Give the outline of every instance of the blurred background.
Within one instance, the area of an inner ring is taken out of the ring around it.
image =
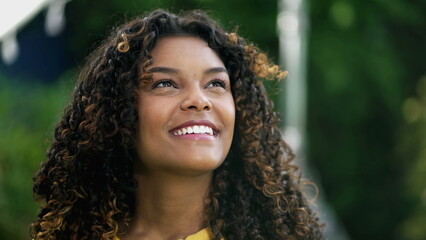
[[[32,198],[32,175],[39,168],[52,137],[53,129],[70,97],[70,93],[85,56],[95,48],[106,34],[116,25],[155,8],[162,8],[174,11],[198,8],[206,10],[228,30],[234,31],[238,25],[238,33],[255,43],[291,74],[282,83],[267,83],[269,92],[282,116],[283,131],[299,154],[298,162],[307,170],[303,176],[317,181],[320,191],[318,206],[321,218],[327,222],[327,239],[398,239],[417,240],[426,239],[426,60],[426,1],[404,0],[324,0],[320,1],[306,0],[128,0],[30,0],[17,0],[0,2],[0,43],[1,49],[0,72],[0,240],[29,240],[29,225],[36,217],[38,205]]]

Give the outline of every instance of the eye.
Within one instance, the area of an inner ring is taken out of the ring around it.
[[[176,85],[175,84],[172,80],[166,79],[162,80],[159,80],[154,83],[152,87],[153,89],[158,88],[166,88],[171,87],[176,88]]]
[[[224,80],[218,79],[216,79],[212,81],[207,84],[207,87],[220,87],[226,89],[226,82]]]

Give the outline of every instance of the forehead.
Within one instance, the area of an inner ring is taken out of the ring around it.
[[[167,36],[159,39],[156,44],[151,53],[154,61],[153,66],[161,65],[182,66],[182,67],[195,66],[215,67],[224,66],[224,64],[214,50],[210,48],[206,42],[199,38],[191,36]]]

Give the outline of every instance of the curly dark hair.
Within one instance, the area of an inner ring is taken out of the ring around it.
[[[216,239],[224,238],[228,240],[239,239],[322,239],[321,225],[304,193],[299,168],[292,163],[294,154],[282,138],[277,124],[279,119],[260,79],[275,79],[284,77],[286,73],[278,69],[258,48],[235,33],[227,33],[203,11],[191,11],[178,16],[163,10],[155,10],[146,17],[137,18],[114,29],[110,35],[88,58],[86,64],[82,70],[70,104],[55,129],[53,141],[41,169],[35,174],[33,191],[36,199],[44,203],[31,230],[31,237],[36,240],[76,240],[113,239],[117,236],[125,236],[135,210],[135,192],[137,183],[133,176],[133,166],[137,155],[135,149],[135,139],[138,117],[136,108],[138,96],[138,88],[145,70],[152,62],[151,52],[159,38],[172,35],[186,35],[200,37],[215,51],[224,63],[229,73],[236,110],[236,127],[230,152],[222,165],[214,171],[210,192],[210,203],[207,208],[208,222]]]

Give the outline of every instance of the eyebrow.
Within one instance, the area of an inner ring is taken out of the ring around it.
[[[214,68],[210,68],[205,71],[204,74],[208,74],[217,73],[223,72],[228,73],[227,69],[223,67],[212,67]]]
[[[164,73],[173,74],[177,74],[181,71],[178,69],[167,67],[154,67],[150,69],[149,68],[148,73]],[[223,67],[212,67],[214,68],[210,68],[204,71],[204,74],[208,74],[217,73],[223,72],[228,73],[227,69]]]
[[[179,73],[179,70],[174,68],[164,67],[154,67],[150,69],[149,68],[148,73],[164,73],[175,74]]]

